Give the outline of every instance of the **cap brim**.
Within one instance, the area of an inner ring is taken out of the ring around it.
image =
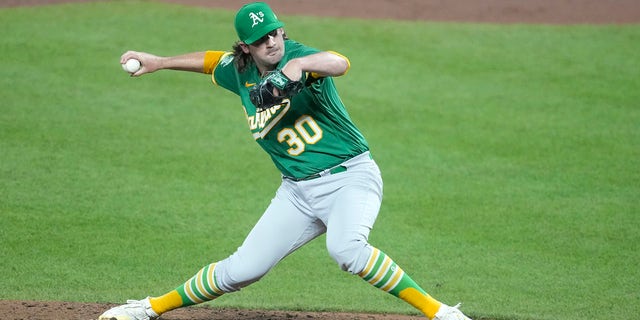
[[[253,33],[250,37],[242,41],[247,44],[251,44],[255,42],[261,38],[265,35],[274,30],[280,28],[284,26],[284,23],[280,21],[277,21],[267,25],[261,26],[261,30]]]

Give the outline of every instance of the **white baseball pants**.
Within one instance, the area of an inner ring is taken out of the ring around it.
[[[228,292],[236,291],[260,279],[280,261],[288,255],[315,238],[326,232],[326,244],[328,252],[343,270],[355,274],[362,271],[371,253],[371,249],[368,244],[368,236],[376,220],[382,200],[383,184],[378,166],[371,158],[368,151],[342,163],[346,171],[304,181],[294,181],[283,177],[282,183],[267,209],[236,252],[218,263],[215,270],[216,282],[221,290]]]

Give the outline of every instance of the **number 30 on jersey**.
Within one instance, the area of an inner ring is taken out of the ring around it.
[[[277,137],[279,142],[283,143],[283,142],[287,143],[290,147],[287,151],[291,156],[297,156],[304,152],[307,144],[314,144],[321,140],[323,132],[320,127],[311,116],[305,115],[296,120],[293,128],[284,128],[278,132]]]

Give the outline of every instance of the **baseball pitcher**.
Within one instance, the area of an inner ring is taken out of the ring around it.
[[[266,3],[254,2],[243,6],[236,14],[235,27],[239,40],[230,51],[204,51],[169,57],[163,57],[141,52],[128,51],[121,56],[121,64],[133,58],[141,61],[141,67],[131,75],[138,76],[164,69],[179,70],[210,74],[214,85],[235,93],[240,99],[251,135],[262,149],[267,152],[282,175],[281,183],[271,202],[237,251],[224,259],[205,266],[183,284],[165,294],[140,300],[130,300],[125,304],[106,311],[99,319],[132,320],[153,319],[170,310],[209,301],[238,290],[257,281],[288,255],[322,234],[326,234],[326,249],[342,270],[358,276],[368,283],[405,301],[419,310],[429,319],[448,320],[470,320],[455,306],[448,306],[434,299],[385,253],[368,243],[368,237],[376,219],[382,201],[383,185],[379,169],[370,152],[367,141],[352,121],[336,89],[333,78],[346,74],[350,67],[349,59],[338,53],[318,50],[288,39],[281,22]]]

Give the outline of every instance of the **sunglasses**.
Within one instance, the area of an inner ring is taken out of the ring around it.
[[[250,44],[254,46],[259,46],[268,41],[270,37],[271,38],[275,38],[278,34],[278,29],[275,29],[252,43]]]

